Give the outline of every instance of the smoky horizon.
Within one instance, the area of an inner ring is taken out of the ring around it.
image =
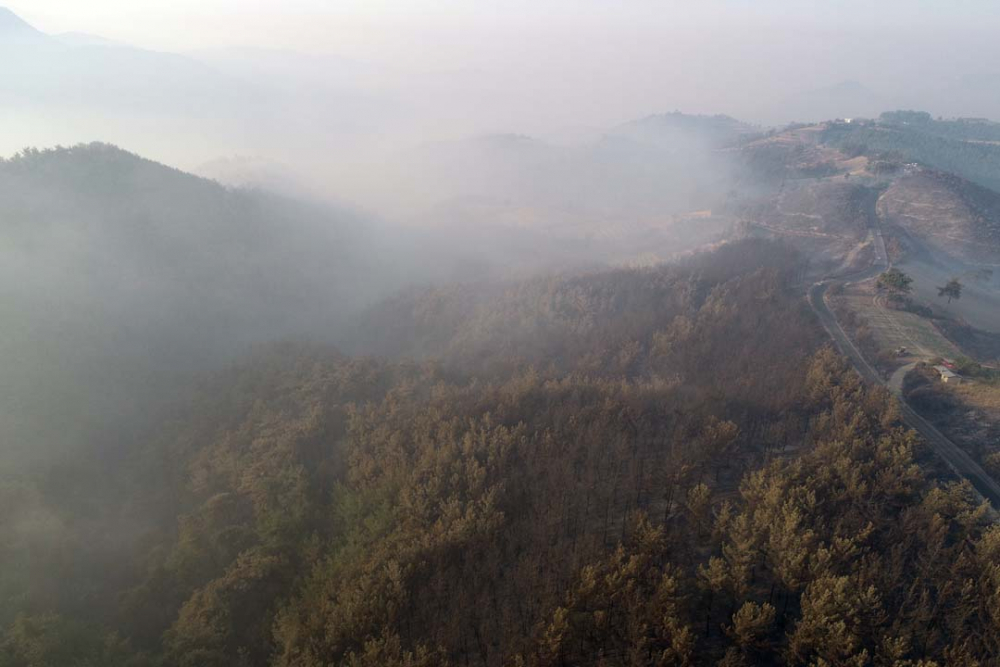
[[[0,667],[996,667],[1000,652],[1000,32],[1000,5],[988,0],[617,0],[0,0]]]

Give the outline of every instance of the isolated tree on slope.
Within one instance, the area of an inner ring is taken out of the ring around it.
[[[959,300],[961,297],[963,286],[961,282],[956,278],[952,278],[942,287],[938,287],[939,297],[947,297],[949,305],[953,300]]]

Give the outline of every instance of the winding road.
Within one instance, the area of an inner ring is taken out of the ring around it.
[[[955,474],[968,480],[979,494],[990,502],[994,509],[1000,509],[1000,485],[975,462],[971,457],[911,408],[902,396],[902,375],[898,372],[888,384],[868,362],[843,329],[829,308],[825,298],[827,288],[834,283],[861,282],[872,278],[891,266],[890,265],[877,215],[874,211],[869,217],[869,227],[875,243],[876,259],[870,268],[854,273],[823,280],[812,285],[808,292],[809,303],[822,325],[843,355],[848,358],[861,375],[870,382],[888,387],[898,398],[902,420],[922,436],[933,450],[949,467]]]

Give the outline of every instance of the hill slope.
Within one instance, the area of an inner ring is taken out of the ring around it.
[[[402,316],[393,347],[405,356],[414,330],[438,359],[419,363],[346,358],[327,349],[287,347],[260,353],[206,382],[185,411],[141,447],[142,456],[110,462],[111,479],[129,482],[102,507],[80,508],[58,474],[30,484],[0,486],[0,565],[0,665],[84,666],[88,665],[301,667],[639,665],[858,664],[960,659],[969,664],[1000,649],[990,612],[995,601],[1000,535],[960,486],[940,485],[919,472],[919,445],[898,424],[895,404],[885,391],[868,388],[828,350],[816,350],[819,330],[793,285],[800,264],[785,247],[757,240],[734,244],[676,266],[530,281],[459,298],[433,293],[391,310]],[[118,533],[129,519],[145,528],[144,539],[124,540],[117,553],[87,536]],[[449,302],[455,317],[435,329],[430,304]],[[956,608],[971,611],[927,631],[927,618],[955,618]]]
[[[975,119],[933,120],[928,114],[920,112],[887,112],[876,122],[844,124],[827,124],[822,138],[832,146],[862,151],[868,154],[888,154],[904,161],[918,162],[935,170],[950,173],[994,190],[1000,190],[1000,124]]]
[[[393,280],[358,217],[260,193],[233,191],[99,143],[44,152],[30,151],[0,164],[0,338],[0,361],[4,366],[2,429],[6,456],[14,449],[39,453],[80,436],[79,427],[111,416],[133,414],[128,407],[141,395],[158,395],[179,378],[234,357],[252,343],[290,336],[332,337],[341,319]],[[62,414],[55,424],[43,415]]]

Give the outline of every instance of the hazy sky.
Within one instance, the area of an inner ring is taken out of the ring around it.
[[[253,46],[332,54],[406,69],[479,71],[519,80],[526,95],[560,96],[574,92],[585,103],[596,91],[612,94],[619,82],[628,88],[626,115],[653,111],[664,103],[694,111],[725,111],[735,98],[745,102],[729,112],[748,112],[747,94],[770,96],[820,88],[845,80],[859,80],[881,92],[912,89],[914,73],[929,79],[940,74],[978,76],[1000,58],[994,43],[1000,24],[1000,4],[992,0],[603,0],[6,0],[9,7],[45,32],[79,31],[96,34],[147,48],[180,51],[231,46]],[[614,101],[603,99],[615,115]]]
[[[353,62],[344,67],[364,89],[360,98],[349,91],[320,103],[298,97],[288,104],[287,127],[302,125],[302,115],[311,115],[328,134],[376,116],[365,105],[355,118],[331,117],[354,101],[372,99],[407,125],[409,135],[422,140],[446,139],[481,132],[514,132],[551,137],[573,136],[660,112],[723,113],[761,124],[824,119],[838,115],[868,115],[899,107],[924,109],[936,115],[1000,117],[1000,4],[994,0],[408,0],[0,0],[45,33],[85,32],[149,49],[178,52],[248,46],[341,56]],[[106,123],[107,110],[101,108],[87,125],[75,111],[71,122],[46,122],[33,110],[28,124],[39,132],[17,134],[16,141],[44,145],[90,138],[110,138],[184,165],[171,151],[142,140],[147,130],[123,136],[118,119]],[[272,152],[259,139],[270,136],[254,125],[236,137],[230,150]],[[298,93],[310,94],[314,82],[293,81],[298,71],[267,74],[253,69],[249,78],[287,84]],[[186,147],[206,142],[178,142],[164,131],[163,145]],[[336,79],[337,67],[323,60],[322,76]],[[196,56],[218,67],[209,53]],[[371,131],[386,137],[385,125]]]
[[[992,30],[1000,23],[1000,6],[992,0],[863,0],[528,0],[8,0],[8,6],[41,29],[50,32],[75,31],[88,32],[152,48],[180,50],[220,46],[249,45],[340,53],[379,60],[444,60],[470,50],[501,50],[515,34],[530,39],[533,31],[559,35],[583,35],[621,40],[656,40],[656,34],[684,28],[725,31],[737,37],[741,31],[767,27],[832,28],[932,28],[976,32]]]

